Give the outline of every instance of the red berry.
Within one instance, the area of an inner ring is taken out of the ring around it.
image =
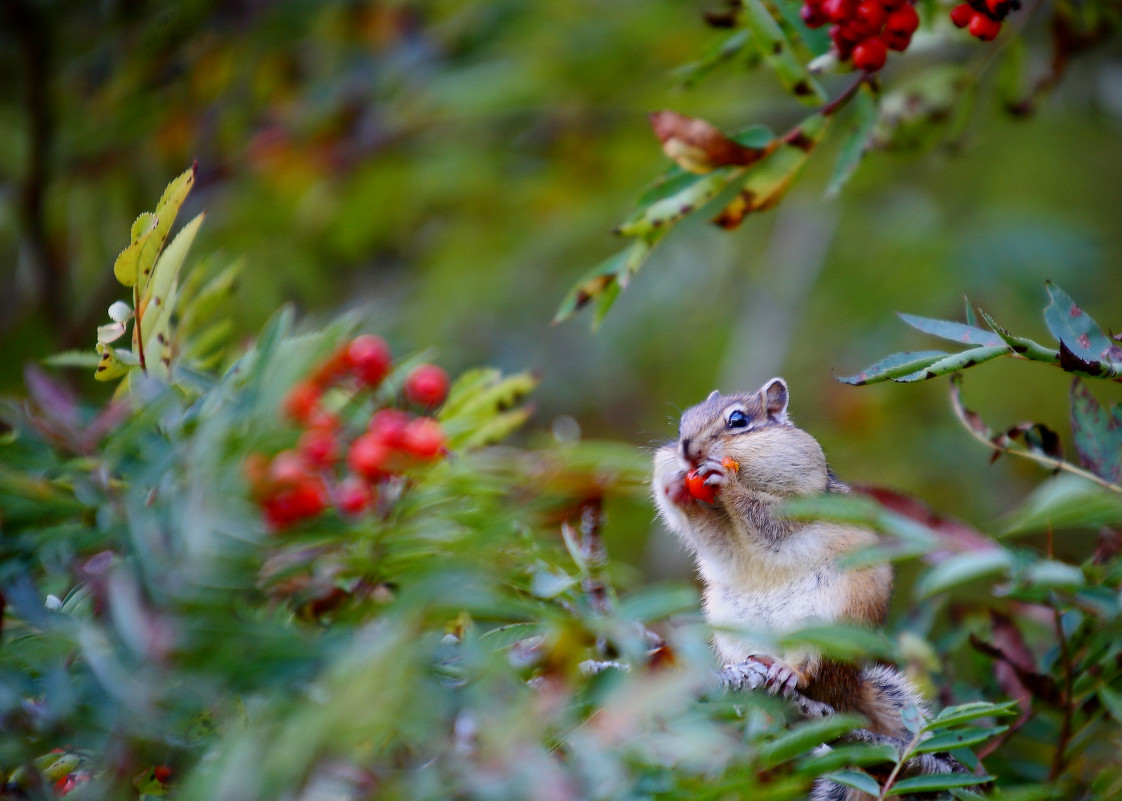
[[[389,448],[396,449],[403,447],[405,439],[405,432],[412,418],[408,413],[395,409],[381,409],[372,416],[368,430]]]
[[[884,66],[887,56],[887,47],[884,41],[878,37],[870,37],[855,46],[853,52],[853,63],[856,68],[869,71],[876,71]]]
[[[851,26],[855,32],[867,37],[879,33],[888,15],[886,10],[880,0],[865,0],[856,7]]]
[[[328,386],[346,373],[350,367],[347,351],[347,345],[338,349],[323,362],[314,374],[313,380],[321,386]]]
[[[357,437],[351,445],[348,454],[348,464],[353,471],[371,481],[376,480],[385,474],[387,464],[391,455],[390,449],[376,433],[366,433]]]
[[[304,478],[308,473],[308,466],[303,456],[294,450],[287,450],[279,453],[274,457],[269,469],[269,478],[274,485],[282,486],[295,484]]]
[[[900,34],[912,35],[918,29],[920,20],[915,8],[910,4],[905,4],[888,15],[884,30]]]
[[[312,381],[302,381],[293,386],[286,396],[283,405],[284,410],[288,417],[297,422],[305,422],[318,410],[321,393],[320,387]]]
[[[404,450],[413,456],[422,459],[431,459],[437,457],[442,451],[444,444],[444,433],[438,422],[429,417],[419,417],[410,422],[404,434]]]
[[[711,504],[715,501],[719,487],[705,484],[706,475],[698,472],[697,467],[687,472],[686,485],[691,496],[696,499]]]
[[[449,378],[446,372],[438,366],[430,364],[422,364],[411,371],[405,381],[404,388],[405,396],[412,402],[422,406],[432,408],[440,405],[446,398],[449,386]]]
[[[880,36],[888,48],[888,49],[901,52],[907,49],[912,40],[912,35],[885,30]]]
[[[297,449],[310,464],[322,467],[328,467],[332,465],[338,456],[338,445],[334,435],[330,429],[313,428],[304,432],[299,439]]]
[[[853,0],[825,0],[822,7],[822,11],[832,22],[839,23],[844,23],[850,19],[854,11],[855,5]]]
[[[326,488],[318,476],[306,475],[295,484],[283,487],[263,504],[264,515],[272,528],[279,530],[301,520],[316,516],[326,508],[328,500]]]
[[[950,13],[950,18],[954,25],[959,28],[966,28],[977,13],[968,3],[961,3],[953,8]]]
[[[375,498],[375,492],[363,479],[355,475],[351,475],[346,478],[338,485],[336,497],[340,511],[350,515],[359,515],[366,511],[372,504]]]
[[[830,22],[829,18],[825,13],[820,5],[814,6],[808,5],[804,5],[800,11],[800,15],[805,24],[810,28],[818,28],[822,27]]]
[[[997,36],[1001,28],[1001,23],[982,14],[976,14],[968,25],[968,29],[971,34],[983,41],[991,41]]]
[[[1009,0],[985,0],[985,6],[989,13],[988,15],[992,18],[999,21],[1003,20],[1013,8],[1013,3]]]
[[[387,374],[392,361],[392,355],[388,345],[382,338],[369,334],[357,336],[346,348],[346,363],[360,381],[370,387],[377,386]]]
[[[171,768],[165,765],[154,766],[153,773],[155,779],[162,784],[166,784],[173,777],[173,772]]]

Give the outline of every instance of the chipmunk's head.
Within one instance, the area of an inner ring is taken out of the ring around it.
[[[738,480],[746,486],[779,495],[808,494],[825,491],[827,472],[824,454],[814,438],[791,423],[788,416],[789,389],[783,378],[773,378],[755,392],[724,395],[715,390],[701,403],[687,410],[681,417],[677,450],[681,462],[691,468],[730,457],[739,464]]]

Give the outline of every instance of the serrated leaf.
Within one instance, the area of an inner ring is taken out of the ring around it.
[[[951,354],[944,351],[922,351],[918,352],[903,352],[894,354],[884,358],[854,375],[834,378],[839,382],[858,386],[885,381],[900,376],[911,374],[941,360]]]
[[[1003,343],[993,346],[972,348],[946,357],[930,364],[913,373],[893,378],[892,380],[899,383],[908,383],[926,380],[958,371],[1007,355],[1011,352],[1009,347]]]
[[[647,236],[657,231],[673,225],[690,213],[700,208],[714,198],[735,178],[739,175],[742,168],[732,167],[721,167],[701,176],[695,176],[695,180],[691,182],[681,181],[682,188],[674,194],[663,197],[645,208],[639,210],[630,218],[617,228],[619,234],[636,237]]]
[[[1013,701],[997,704],[989,702],[977,701],[945,708],[925,726],[925,731],[934,731],[945,729],[983,717],[1013,714],[1017,702]]]
[[[800,125],[783,137],[771,153],[752,166],[746,169],[739,194],[712,220],[715,224],[730,230],[739,226],[748,214],[765,211],[777,205],[789,189],[794,179],[801,170],[810,154],[823,138],[829,126],[831,118],[822,114],[814,114],[804,120]]]
[[[598,325],[632,275],[641,267],[661,234],[657,231],[635,241],[632,245],[599,264],[575,285],[563,301],[552,322],[557,323],[565,320],[590,303],[596,302],[594,326]]]
[[[881,789],[876,780],[862,771],[848,770],[829,773],[822,776],[823,780],[830,781],[859,790],[875,798],[880,796]]]
[[[146,286],[161,251],[183,202],[193,186],[197,169],[197,163],[169,183],[165,189],[155,209],[156,222],[154,227],[143,243],[137,256],[137,284],[143,290]]]
[[[114,263],[114,275],[120,283],[130,287],[136,285],[138,280],[140,254],[155,233],[158,220],[152,213],[142,213],[132,225],[132,235],[130,243],[118,256]]]
[[[762,57],[776,73],[784,87],[803,103],[812,106],[821,105],[827,101],[826,95],[794,52],[791,42],[761,0],[743,0],[741,7],[743,18],[752,35],[752,40]]]
[[[1031,339],[1014,336],[998,324],[985,311],[978,309],[981,315],[989,327],[1016,353],[1030,359],[1052,364],[1059,363],[1059,352],[1043,347]]]
[[[1013,556],[1007,549],[997,549],[956,554],[927,571],[919,580],[915,587],[915,595],[919,600],[983,578],[995,578],[1006,575],[1013,565]]]
[[[990,775],[975,776],[971,774],[934,774],[913,777],[897,781],[888,792],[889,797],[909,793],[931,792],[988,783],[995,779]]]
[[[917,753],[923,753],[949,751],[964,747],[969,747],[985,741],[1008,730],[1009,726],[999,726],[986,728],[974,727],[963,730],[939,733],[922,742],[913,750]]]
[[[1045,284],[1050,297],[1050,303],[1045,309],[1045,321],[1051,333],[1075,355],[1081,359],[1093,362],[1112,360],[1112,342],[1090,315],[1076,305],[1072,298],[1055,284],[1049,281]]]
[[[849,132],[841,147],[833,174],[825,192],[825,198],[835,198],[855,172],[867,150],[870,136],[877,119],[877,106],[872,91],[867,84],[863,84],[861,89],[850,103],[853,108]]]
[[[536,374],[527,371],[503,377],[500,371],[491,369],[469,372],[453,386],[446,401],[437,418],[443,423],[462,417],[494,414],[510,409],[519,403],[536,388],[540,380]]]
[[[181,293],[179,330],[188,335],[200,330],[224,301],[232,295],[244,265],[243,260],[237,260],[209,279],[199,288],[189,294]]]
[[[201,213],[180,230],[176,237],[160,256],[152,272],[151,277],[138,305],[136,327],[143,342],[146,370],[150,374],[165,378],[170,374],[171,338],[170,323],[175,304],[179,272],[206,213]]]
[[[981,346],[999,346],[1003,344],[1003,340],[995,333],[977,327],[956,322],[925,317],[897,312],[898,316],[903,322],[916,329],[940,338],[960,343]]]
[[[1093,529],[1122,523],[1122,496],[1099,486],[1086,479],[1073,475],[1061,474],[1042,483],[1005,522],[1004,530],[1009,534],[1075,527]]]
[[[1079,378],[1073,380],[1070,392],[1071,398],[1071,423],[1075,447],[1081,464],[1102,478],[1117,485],[1122,478],[1122,425],[1100,405]]]
[[[448,434],[448,447],[454,449],[471,449],[497,443],[505,439],[524,424],[534,411],[531,406],[498,414],[484,419],[468,429],[458,432],[451,430]]]
[[[831,746],[829,750],[812,752],[799,762],[798,769],[809,773],[820,774],[859,765],[893,764],[900,758],[898,752],[891,744],[881,743],[876,745],[864,744]]]
[[[729,137],[705,120],[684,115],[672,111],[664,110],[651,113],[649,119],[653,129],[662,146],[664,153],[682,169],[695,174],[707,174],[718,168],[728,166],[746,166],[754,163],[765,155],[766,149],[748,147]]]
[[[739,30],[724,40],[711,47],[696,61],[675,70],[676,76],[680,78],[687,87],[694,85],[721,65],[731,59],[743,49],[749,38],[749,32],[745,30]]]
[[[802,724],[761,747],[759,751],[759,758],[762,765],[771,766],[781,763],[806,752],[822,743],[831,741],[865,723],[861,717],[852,715],[838,715],[833,717],[817,720]]]

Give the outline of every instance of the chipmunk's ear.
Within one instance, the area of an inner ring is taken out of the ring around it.
[[[719,389],[714,389],[709,395],[706,399],[706,401],[710,401],[719,396],[720,394]]]
[[[782,424],[788,423],[787,411],[789,398],[788,387],[784,379],[777,377],[767,382],[763,387],[760,392],[767,417],[774,422]]]

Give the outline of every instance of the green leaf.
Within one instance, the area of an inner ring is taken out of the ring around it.
[[[682,177],[672,179],[671,183],[676,192],[662,197],[634,214],[617,229],[618,233],[627,236],[645,236],[659,228],[672,226],[688,214],[700,208],[715,197],[736,177],[744,170],[740,167],[726,166],[702,175],[685,173],[696,180],[689,181]]]
[[[891,379],[900,383],[909,383],[929,379],[971,367],[992,360],[1010,353],[1010,348],[1003,343],[993,346],[972,348],[946,357],[927,366],[913,373]]]
[[[1045,284],[1050,297],[1050,303],[1045,309],[1045,321],[1051,333],[1079,358],[1092,362],[1111,361],[1113,352],[1111,341],[1090,315],[1076,305],[1070,296],[1050,281]]]
[[[1102,407],[1080,379],[1076,378],[1071,386],[1071,422],[1075,447],[1081,463],[1101,478],[1116,484],[1122,479],[1122,426]]]
[[[996,548],[991,550],[977,551],[957,554],[927,571],[916,584],[914,593],[917,599],[927,598],[935,594],[984,578],[995,578],[1005,576],[1013,566],[1013,554],[1003,548]]]
[[[963,747],[969,747],[985,741],[1007,730],[1009,726],[985,727],[973,727],[968,729],[937,734],[922,742],[913,750],[917,753],[922,753],[950,751]]]
[[[977,776],[969,774],[934,774],[913,777],[897,781],[888,792],[889,797],[909,793],[931,792],[960,787],[965,787],[992,782],[995,778],[989,775]]]
[[[142,290],[145,288],[156,262],[183,202],[193,186],[197,169],[197,163],[168,184],[157,205],[154,213],[156,218],[155,226],[143,244],[137,257],[137,283]]]
[[[1104,684],[1097,689],[1097,694],[1104,707],[1108,710],[1110,714],[1118,723],[1122,723],[1122,694],[1108,686]]]
[[[767,767],[772,766],[796,757],[825,742],[831,741],[865,723],[863,718],[853,715],[838,715],[833,717],[817,720],[802,724],[761,747],[759,751],[760,763]]]
[[[966,324],[972,327],[977,327],[977,323],[974,311],[967,296],[964,297]]]
[[[900,352],[884,358],[854,375],[835,378],[840,382],[858,386],[881,382],[901,376],[911,374],[941,360],[951,354],[944,351],[921,351],[919,352]]]
[[[1072,588],[1083,586],[1086,582],[1083,572],[1079,567],[1055,560],[1044,559],[1033,563],[1026,570],[1023,577],[1026,582],[1034,586]]]
[[[110,381],[125,375],[130,368],[122,361],[120,353],[111,346],[103,343],[97,343],[96,348],[98,359],[94,374],[95,379],[101,381]]]
[[[749,38],[749,31],[741,29],[709,49],[696,61],[675,70],[676,76],[680,78],[687,87],[693,86],[720,66],[730,60],[742,50]]]
[[[54,367],[70,367],[90,369],[96,368],[100,360],[99,355],[85,350],[79,351],[73,350],[50,355],[42,359],[42,363]]]
[[[765,211],[777,205],[789,189],[794,179],[801,170],[810,154],[822,139],[828,129],[831,117],[821,114],[814,114],[807,118],[797,127],[784,136],[772,152],[745,170],[740,192],[712,221],[718,225],[730,230],[739,226],[748,214]]]
[[[934,731],[945,729],[983,717],[1009,715],[1015,712],[1016,701],[1009,701],[1002,704],[997,704],[989,702],[976,701],[945,708],[923,728],[927,731]]]
[[[636,243],[620,251],[603,261],[582,277],[572,288],[561,304],[553,320],[555,324],[564,321],[591,302],[597,299],[617,282],[619,273],[623,270],[635,247],[640,246],[641,242]]]
[[[855,172],[867,150],[869,138],[877,119],[877,105],[871,89],[867,84],[863,84],[861,89],[851,102],[853,108],[850,130],[840,150],[833,174],[825,192],[825,198],[835,198]]]
[[[980,314],[993,331],[1016,353],[1029,359],[1052,364],[1058,364],[1060,359],[1059,351],[1046,348],[1040,345],[1031,339],[1014,336],[1000,326],[984,311],[979,309]]]
[[[114,263],[114,274],[118,281],[125,286],[133,286],[137,284],[139,268],[139,260],[142,250],[146,247],[148,240],[154,236],[158,221],[154,214],[146,212],[140,215],[133,224],[131,231],[131,242],[118,256]]]
[[[890,744],[882,743],[877,745],[859,744],[831,746],[829,750],[818,752],[812,752],[799,762],[798,769],[802,772],[818,774],[859,765],[893,764],[899,759],[898,751]]]
[[[979,346],[1002,346],[1002,339],[996,334],[977,327],[956,322],[924,317],[902,313],[897,313],[901,320],[920,331],[951,341]]]
[[[796,648],[808,646],[831,657],[847,661],[855,661],[871,656],[890,659],[893,655],[893,646],[881,632],[854,625],[829,624],[831,625],[807,626],[796,630],[783,633],[777,641],[785,648]]]
[[[694,612],[698,609],[698,595],[693,586],[674,585],[654,586],[643,588],[629,594],[619,601],[619,616],[624,619],[645,622],[653,622],[678,614]]]
[[[137,308],[136,327],[144,344],[145,366],[150,374],[166,378],[169,374],[171,358],[171,319],[175,306],[179,272],[206,213],[201,213],[184,226],[158,259]]]
[[[821,779],[854,788],[875,798],[880,796],[881,789],[877,781],[863,771],[852,770],[834,772],[823,775]]]
[[[741,7],[746,25],[752,34],[752,39],[764,59],[776,73],[784,87],[803,103],[813,106],[821,105],[827,101],[826,95],[794,52],[791,42],[761,0],[743,0]]]
[[[730,136],[732,140],[746,147],[761,150],[767,148],[776,138],[771,128],[762,124],[753,124]]]
[[[207,280],[202,286],[187,293],[186,288],[180,293],[180,319],[178,328],[185,336],[189,336],[207,327],[207,323],[224,301],[231,297],[236,287],[236,282],[244,267],[244,261],[239,259],[226,267],[220,272]],[[192,270],[192,276],[198,271],[197,267]]]
[[[1077,527],[1092,529],[1122,523],[1122,495],[1103,488],[1086,479],[1074,475],[1062,474],[1043,482],[1007,520],[1004,529],[1007,534],[1017,534],[1050,529]]]

